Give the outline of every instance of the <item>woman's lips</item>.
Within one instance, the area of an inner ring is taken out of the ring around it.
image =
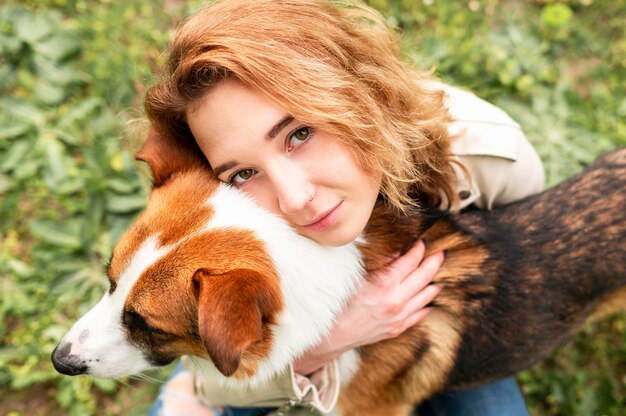
[[[338,215],[342,202],[341,202],[332,209],[326,213],[319,219],[303,227],[313,231],[320,232],[325,230],[329,228],[336,222]]]

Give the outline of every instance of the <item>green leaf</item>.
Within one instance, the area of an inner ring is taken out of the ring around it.
[[[106,201],[106,211],[113,213],[129,213],[141,210],[146,207],[147,198],[143,195],[124,195],[108,194]]]
[[[80,139],[74,134],[75,129],[67,128],[57,129],[53,129],[51,132],[59,139],[65,143],[69,145],[77,145],[80,143]]]
[[[68,277],[68,275],[76,272],[86,267],[87,261],[86,259],[80,256],[64,256],[62,263],[58,264],[55,268],[59,273],[60,281],[66,280]]]
[[[48,80],[44,78],[39,78],[36,85],[35,90],[36,91],[35,96],[38,102],[49,106],[54,105],[58,105],[66,99],[68,93],[67,89],[60,85],[53,83]]]
[[[65,408],[70,407],[74,398],[74,393],[72,385],[68,383],[67,385],[61,385],[56,396],[58,403]]]
[[[24,277],[28,276],[32,271],[30,267],[24,262],[20,260],[16,259],[9,259],[7,262],[8,269],[17,276]]]
[[[35,177],[38,173],[43,161],[39,158],[35,158],[31,159],[27,159],[24,163],[22,163],[16,166],[13,172],[13,177],[20,180],[29,179]]]
[[[112,393],[117,390],[117,385],[116,381],[108,379],[96,378],[93,379],[94,386],[98,388],[100,390],[106,393]]]
[[[25,124],[13,124],[15,125],[4,126],[0,126],[0,140],[12,139],[23,135],[32,129],[29,125]]]
[[[81,247],[80,240],[75,230],[61,224],[45,220],[34,220],[29,225],[29,229],[31,233],[43,241],[51,244],[71,249],[77,249]]]
[[[18,120],[32,125],[38,127],[43,125],[46,119],[45,113],[32,104],[24,100],[8,96],[4,96],[0,98],[0,109],[7,115],[12,116]]]
[[[14,28],[16,37],[27,43],[34,45],[44,37],[52,35],[55,32],[53,26],[49,18],[47,18],[41,14],[33,13],[22,13],[15,19]]]
[[[56,377],[54,373],[47,371],[29,371],[29,372],[17,378],[14,378],[11,384],[11,388],[19,390],[25,388],[29,386],[37,383],[41,383],[47,381]]]
[[[104,210],[105,202],[103,193],[90,192],[88,203],[88,209],[84,216],[85,220],[81,229],[81,239],[84,245],[92,245],[98,238],[98,236],[101,231],[101,225],[103,221]]]
[[[139,186],[136,180],[131,180],[128,178],[112,178],[107,181],[107,185],[109,189],[113,190],[116,194],[129,194],[133,192],[138,190]]]
[[[80,43],[74,37],[67,33],[62,33],[37,42],[34,46],[35,51],[41,55],[55,62],[60,62],[80,52]]]
[[[66,65],[58,65],[55,63],[45,59],[39,56],[35,56],[33,60],[36,70],[37,75],[55,85],[67,87],[73,84],[77,84],[85,81],[85,76],[74,70],[70,67]]]
[[[21,40],[14,36],[8,36],[0,32],[0,51],[5,59],[14,59],[18,56],[22,49],[23,44]]]
[[[52,138],[45,138],[43,144],[47,159],[47,165],[50,176],[51,183],[48,184],[52,188],[65,179],[67,175],[68,167],[70,162],[66,159],[64,149],[60,142]]]
[[[623,99],[622,99],[617,111],[618,115],[622,117],[626,117],[626,98],[625,98]],[[625,44],[625,48],[626,50],[626,46]]]
[[[4,157],[0,158],[0,171],[5,172],[11,171],[17,167],[23,160],[25,156],[32,147],[32,142],[27,140],[21,140],[14,143]]]
[[[78,177],[67,177],[63,181],[59,183],[55,189],[55,193],[59,195],[69,195],[74,194],[80,191],[85,188],[85,182],[84,178]]]
[[[2,194],[8,192],[14,185],[14,181],[10,180],[10,179],[7,175],[0,173],[0,194]]]
[[[69,112],[63,117],[59,120],[58,127],[62,129],[66,128],[75,124],[79,121],[85,120],[89,116],[95,112],[102,104],[102,100],[98,97],[90,97],[73,105]]]

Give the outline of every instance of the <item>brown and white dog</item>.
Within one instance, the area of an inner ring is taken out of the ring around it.
[[[266,212],[240,192],[214,180],[192,143],[170,143],[153,132],[138,157],[150,164],[155,184],[148,206],[116,246],[108,270],[110,289],[98,304],[74,325],[51,355],[56,370],[68,375],[87,374],[102,377],[121,377],[168,363],[180,355],[197,356],[207,370],[228,385],[259,384],[276,374],[324,336],[365,273],[382,267],[392,253],[406,249],[422,237],[431,251],[446,250],[446,260],[434,281],[445,285],[431,313],[422,322],[396,338],[348,352],[340,358],[343,384],[338,406],[340,414],[407,415],[413,406],[439,390],[473,385],[510,375],[537,362],[567,340],[586,320],[626,307],[626,148],[606,155],[582,174],[542,194],[491,212],[477,211],[454,216],[428,209],[410,216],[398,216],[378,205],[360,241],[338,248],[323,247],[295,233],[283,220]]]

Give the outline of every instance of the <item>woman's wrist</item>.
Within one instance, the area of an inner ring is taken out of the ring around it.
[[[326,342],[325,342],[315,347],[310,351],[294,363],[294,371],[298,374],[305,376],[315,373],[325,366],[326,364],[339,357],[342,353],[352,348],[346,347],[345,349],[329,348],[331,346]]]
[[[294,364],[294,370],[297,374],[302,375],[307,377],[323,368],[327,364],[339,356],[340,354],[334,355],[328,355],[312,357],[308,357],[305,359],[296,361]]]

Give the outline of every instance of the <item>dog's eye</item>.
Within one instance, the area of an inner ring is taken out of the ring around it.
[[[130,310],[124,311],[122,319],[124,324],[129,327],[147,327],[147,325],[144,318],[140,315],[134,311]]]
[[[148,324],[143,316],[132,310],[125,310],[122,319],[125,326],[132,330],[139,330],[151,333],[155,335],[169,335],[168,333],[158,328],[152,326]]]

